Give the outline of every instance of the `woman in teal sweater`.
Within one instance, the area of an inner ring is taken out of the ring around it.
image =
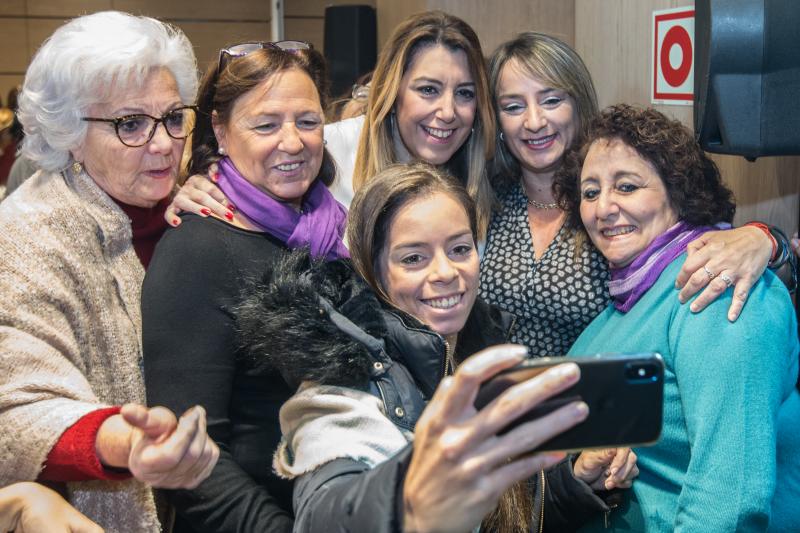
[[[769,271],[756,283],[743,315],[733,324],[725,316],[733,294],[731,290],[698,315],[679,303],[674,281],[684,259],[686,244],[718,223],[732,220],[735,209],[732,194],[721,182],[718,169],[695,142],[690,131],[656,111],[614,105],[593,123],[587,139],[557,180],[558,198],[571,214],[572,224],[583,229],[610,264],[612,304],[589,325],[570,350],[575,355],[608,352],[659,351],[666,365],[663,433],[655,447],[638,449],[640,475],[627,502],[609,518],[614,531],[800,531],[800,397],[795,387],[798,374],[798,345],[796,319],[787,290]],[[731,272],[705,271],[712,284],[734,285]]]

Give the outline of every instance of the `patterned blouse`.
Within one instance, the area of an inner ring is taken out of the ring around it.
[[[575,252],[575,235],[563,226],[539,260],[535,258],[528,218],[527,199],[519,182],[504,188],[498,188],[498,198],[502,206],[493,216],[489,229],[485,251],[481,263],[480,295],[485,300],[515,315],[518,319],[510,340],[528,346],[532,356],[564,355],[583,330],[611,301],[606,284],[609,278],[606,259],[590,244],[584,246],[577,258]]]

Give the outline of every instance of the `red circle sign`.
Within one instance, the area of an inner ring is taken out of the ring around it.
[[[692,64],[692,51],[691,38],[684,27],[677,25],[671,28],[664,37],[661,48],[660,59],[660,65],[666,82],[673,87],[678,87],[685,82],[690,72]],[[669,55],[673,45],[681,46],[682,54],[681,64],[676,68],[672,66]]]

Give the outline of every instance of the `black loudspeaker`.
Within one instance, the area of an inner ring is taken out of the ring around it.
[[[328,63],[332,95],[338,96],[350,91],[351,87],[360,76],[374,69],[377,55],[377,26],[375,9],[367,5],[338,5],[326,7],[325,12],[324,35],[324,54]]]
[[[761,156],[794,155],[800,154],[800,22],[800,2],[796,0],[695,0],[695,49],[694,126],[698,141],[705,150],[716,153],[741,155],[751,160]]]

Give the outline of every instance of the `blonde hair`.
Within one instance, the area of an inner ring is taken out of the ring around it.
[[[398,26],[381,52],[373,77],[365,120],[359,141],[353,177],[353,186],[356,191],[374,176],[389,166],[399,162],[395,149],[394,133],[390,117],[397,98],[402,77],[417,52],[426,46],[441,45],[451,50],[461,50],[466,54],[476,89],[476,114],[471,135],[445,166],[448,171],[460,179],[476,203],[479,232],[480,237],[485,237],[494,198],[485,163],[494,156],[495,142],[495,118],[492,106],[485,63],[479,40],[473,29],[463,20],[440,11],[431,11],[413,15]]]
[[[590,122],[599,112],[596,93],[589,71],[577,53],[567,44],[546,34],[535,32],[525,32],[499,46],[490,59],[489,74],[495,112],[500,113],[497,104],[497,87],[503,67],[512,59],[529,76],[537,78],[549,87],[565,91],[574,100],[578,119],[578,134],[573,142],[575,146],[579,144]],[[492,180],[517,180],[521,174],[520,164],[509,151],[503,142],[499,142],[499,130]]]

